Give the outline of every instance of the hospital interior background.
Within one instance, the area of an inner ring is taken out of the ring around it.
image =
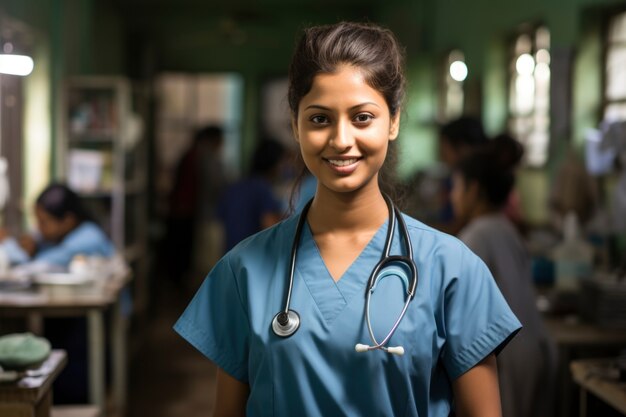
[[[223,253],[227,223],[221,222],[217,207],[240,213],[219,198],[230,185],[247,177],[260,140],[270,138],[283,146],[277,168],[265,176],[286,213],[297,167],[285,95],[287,68],[297,33],[307,25],[349,20],[377,22],[392,29],[406,49],[408,88],[395,167],[404,195],[404,211],[435,228],[442,220],[447,169],[440,157],[440,127],[465,115],[481,121],[489,138],[506,131],[522,145],[525,155],[516,172],[519,224],[532,259],[537,306],[559,351],[553,415],[562,417],[626,415],[626,117],[626,3],[622,0],[437,1],[433,0],[301,0],[215,1],[185,0],[0,0],[0,195],[2,228],[15,237],[35,229],[34,200],[49,183],[63,181],[79,194],[129,267],[129,283],[101,306],[85,309],[20,306],[20,300],[46,286],[52,292],[48,304],[76,289],[70,284],[36,282],[24,289],[1,284],[9,272],[5,261],[0,279],[0,335],[29,332],[44,335],[48,316],[73,315],[87,318],[87,327],[76,330],[90,356],[67,356],[67,363],[51,383],[52,391],[73,363],[87,369],[85,397],[67,405],[52,394],[52,405],[34,404],[55,416],[210,416],[214,393],[214,366],[172,331],[172,325],[215,260]],[[16,382],[0,383],[0,416],[24,415],[16,393]],[[206,127],[219,127],[223,140],[200,150],[193,134]],[[11,74],[5,56],[28,55],[34,64],[20,75]],[[576,268],[576,282],[563,282],[563,266]],[[177,217],[190,198],[196,209]],[[565,251],[566,235],[579,246]],[[53,352],[67,347],[53,344]]]

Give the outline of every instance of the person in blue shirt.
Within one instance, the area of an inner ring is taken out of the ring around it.
[[[5,239],[1,244],[10,255],[12,262],[29,268],[33,271],[59,270],[66,271],[73,258],[78,255],[109,257],[115,255],[115,247],[105,233],[93,220],[82,204],[79,196],[64,184],[52,183],[45,188],[36,199],[34,210],[37,224],[38,236],[26,235],[17,240],[10,238]],[[56,404],[68,404],[85,403],[88,399],[88,385],[87,331],[85,318],[61,317],[59,318],[45,318],[44,323],[44,335],[54,348],[61,348],[67,351],[69,360],[66,367],[54,384],[54,396]]]
[[[393,213],[381,188],[384,163],[398,135],[405,85],[402,50],[391,31],[373,24],[345,23],[307,28],[295,49],[290,68],[288,97],[294,134],[305,164],[318,181],[315,196],[299,224],[301,212],[239,243],[216,264],[175,326],[175,330],[218,366],[214,416],[395,416],[448,417],[454,409],[457,416],[501,417],[496,356],[521,326],[504,299],[485,264],[460,241],[402,214],[406,227],[390,226]],[[406,307],[406,264],[391,264],[383,270],[370,299],[366,294],[370,274],[384,254],[390,228],[390,254],[408,256],[408,240],[412,242],[414,261],[419,277],[413,300]],[[373,339],[388,339],[386,344],[364,345]],[[297,328],[294,312],[301,317]]]
[[[78,195],[64,184],[54,183],[46,187],[37,198],[35,204],[35,213],[38,235],[24,235],[18,240],[8,237],[0,244],[7,252],[12,264],[21,264],[29,262],[40,264],[42,268],[57,269],[66,269],[74,257],[78,255],[111,257],[115,252],[114,246],[108,237],[94,221],[84,208]]]
[[[217,206],[217,214],[224,227],[225,241],[225,251],[229,250],[242,240],[255,233],[273,225],[282,219],[282,203],[273,191],[273,182],[279,173],[279,168],[285,154],[285,149],[283,145],[273,139],[262,139],[257,146],[253,155],[249,175],[226,188],[219,200]]]

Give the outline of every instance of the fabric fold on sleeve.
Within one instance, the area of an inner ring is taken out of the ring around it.
[[[491,353],[498,354],[521,328],[521,324],[511,310],[506,302],[489,270],[482,260],[465,248],[462,258],[458,276],[452,278],[445,288],[444,303],[444,311],[446,331],[446,342],[442,354],[443,363],[450,378],[454,380],[475,366]]]

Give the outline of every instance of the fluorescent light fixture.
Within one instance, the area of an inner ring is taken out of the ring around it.
[[[24,76],[28,75],[32,72],[34,65],[33,59],[28,56],[23,55],[5,54],[0,54],[0,74],[6,74]]]

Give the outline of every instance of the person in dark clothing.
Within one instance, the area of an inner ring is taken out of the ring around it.
[[[276,197],[272,188],[272,183],[278,174],[281,163],[285,154],[285,147],[278,142],[270,139],[264,139],[259,144],[254,152],[249,176],[229,186],[224,192],[218,204],[218,216],[223,225],[225,234],[225,245],[224,250],[228,251],[243,239],[276,223],[282,218],[282,209],[280,200]]]
[[[222,173],[220,155],[223,144],[223,130],[216,126],[208,126],[196,131],[191,146],[183,155],[176,169],[173,185],[169,200],[169,214],[166,239],[166,246],[169,259],[168,265],[169,276],[173,281],[178,282],[190,272],[196,239],[195,232],[199,218],[205,212],[210,212],[210,201],[216,201],[224,181]]]
[[[488,139],[484,131],[482,123],[478,118],[467,116],[463,116],[448,123],[442,126],[439,131],[439,155],[440,159],[450,171],[460,160],[473,150],[482,146],[488,143]],[[433,225],[438,229],[451,234],[456,234],[462,228],[463,224],[455,217],[450,198],[450,194],[452,187],[451,177],[449,176],[444,179],[441,189],[441,207],[438,225]]]

